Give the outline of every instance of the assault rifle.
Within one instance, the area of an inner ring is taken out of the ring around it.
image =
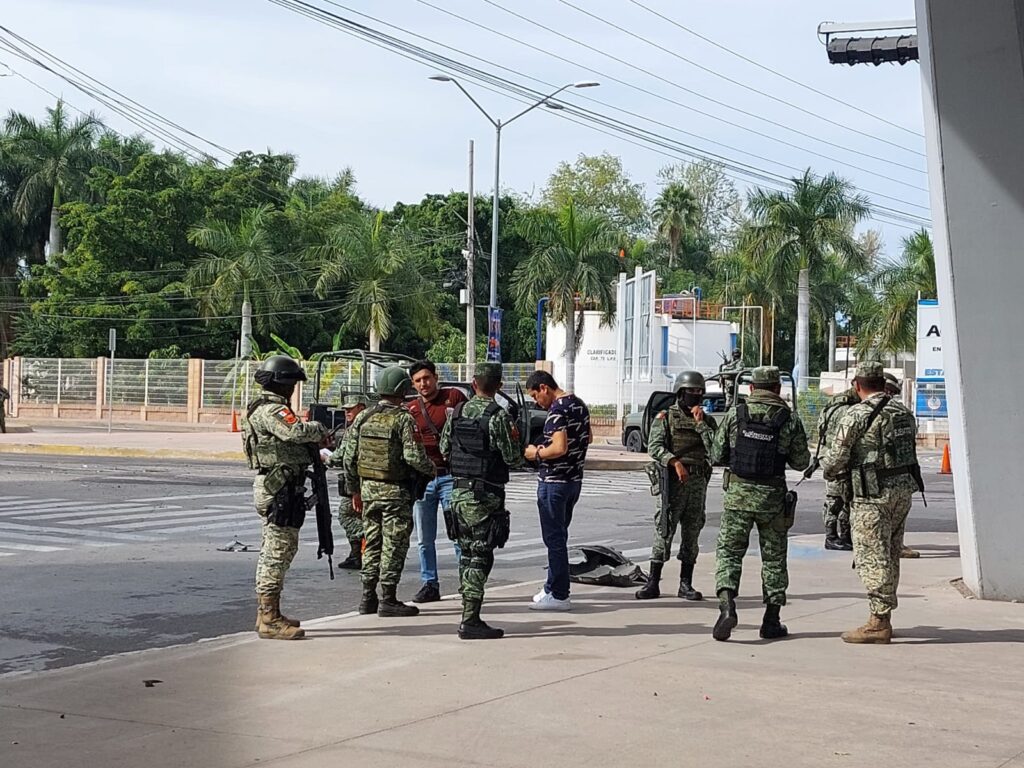
[[[317,559],[321,559],[325,554],[328,560],[330,579],[334,580],[333,558],[334,550],[334,541],[332,527],[332,514],[327,482],[326,468],[317,445],[310,445],[310,451],[312,458],[312,465],[307,474],[311,481],[312,493],[306,500],[307,509],[315,508],[318,540]]]

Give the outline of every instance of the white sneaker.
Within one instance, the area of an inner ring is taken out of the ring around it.
[[[542,587],[540,591],[535,595],[533,596],[532,601],[533,603],[537,603],[541,601],[545,596],[549,594],[546,590]]]
[[[545,593],[544,596],[532,603],[529,608],[533,610],[544,611],[553,611],[566,612],[571,610],[571,602],[569,598],[563,600],[555,598],[551,593]]]

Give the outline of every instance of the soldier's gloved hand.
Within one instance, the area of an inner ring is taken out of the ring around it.
[[[680,483],[686,483],[689,477],[688,471],[683,463],[677,459],[673,459],[669,464],[673,468]]]

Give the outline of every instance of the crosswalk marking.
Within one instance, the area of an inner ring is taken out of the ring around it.
[[[201,510],[190,510],[187,516],[172,519],[164,517],[159,519],[140,522],[115,524],[108,527],[115,530],[143,530],[149,528],[158,528],[166,526],[170,523],[174,523],[177,528],[177,523],[195,523],[203,521],[210,521],[210,514]],[[234,513],[225,515],[218,515],[217,520],[226,520],[230,518],[256,518],[252,513]],[[179,530],[185,528],[180,526]]]
[[[151,513],[154,509],[151,505],[137,504],[117,508],[112,510],[109,506],[85,509],[72,512],[64,512],[48,514],[23,513],[16,515],[11,515],[12,519],[20,519],[68,522],[72,524],[90,524],[104,520],[112,521],[121,519],[120,515],[107,517],[89,517],[112,511],[124,514],[146,511]],[[180,509],[180,507],[168,507],[167,509]],[[73,518],[86,518],[79,521]]]
[[[32,544],[9,542],[0,543],[0,547],[7,549],[38,552],[48,552],[65,551],[67,547],[52,546]]]

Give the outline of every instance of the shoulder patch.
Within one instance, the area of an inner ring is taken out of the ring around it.
[[[290,425],[297,423],[298,419],[289,407],[280,407],[275,413],[275,417],[284,423]]]

